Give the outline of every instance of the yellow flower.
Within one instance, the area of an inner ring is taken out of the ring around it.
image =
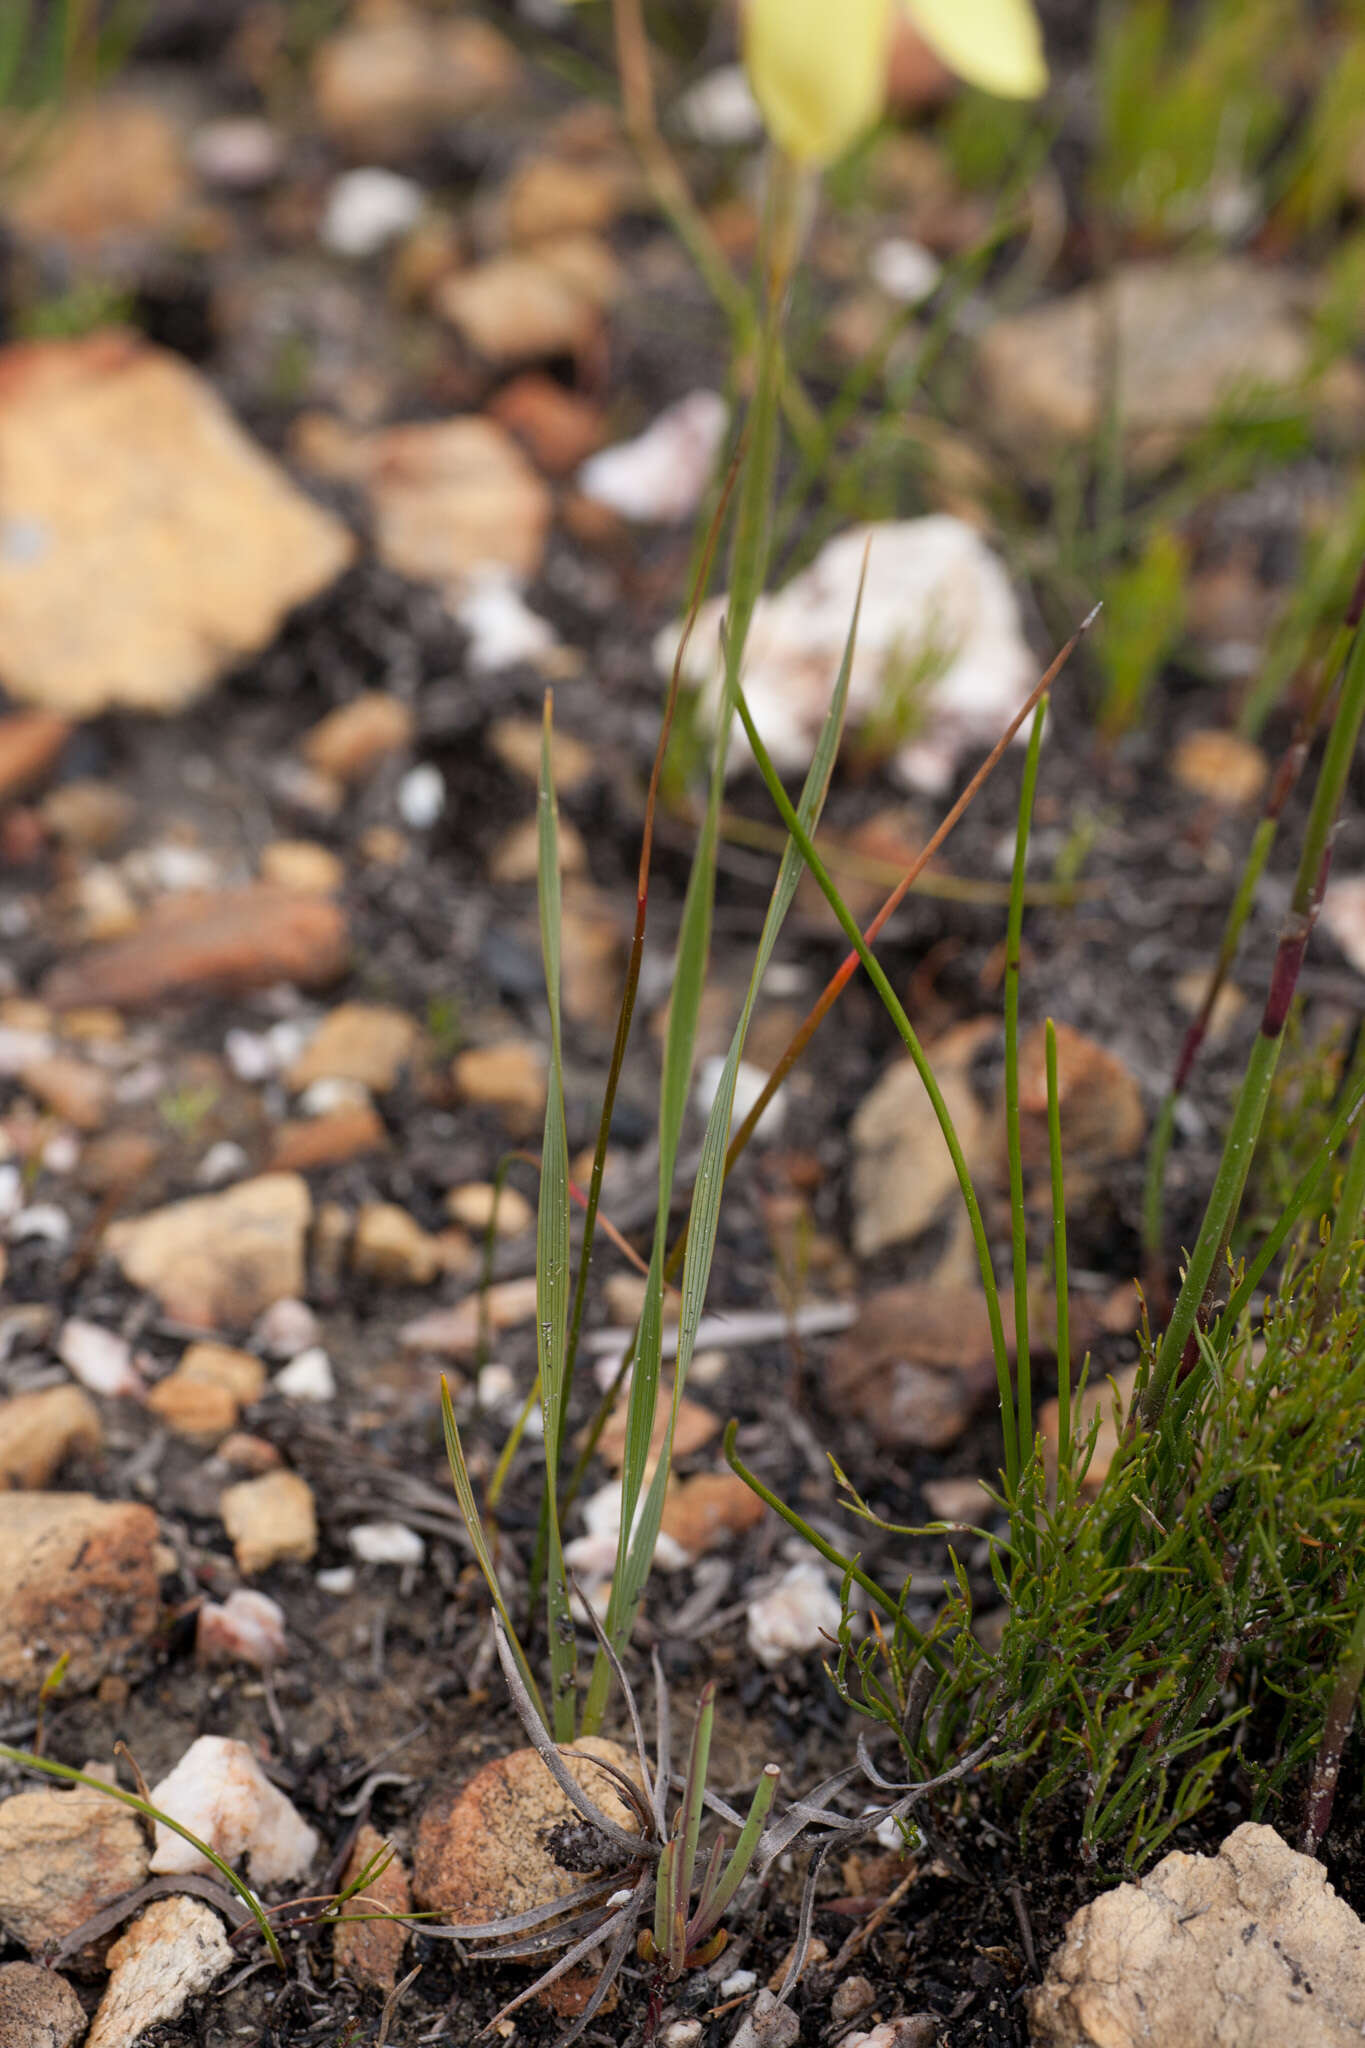
[[[876,119],[884,100],[888,48],[896,5],[903,5],[924,39],[949,67],[971,83],[1004,97],[1031,97],[1042,91],[1048,81],[1040,33],[1031,0],[747,0],[743,53],[753,89],[773,139],[797,161],[819,165],[836,159]]]

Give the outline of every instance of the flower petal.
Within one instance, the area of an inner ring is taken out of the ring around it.
[[[1045,89],[1048,77],[1039,25],[1030,0],[905,0],[905,5],[924,38],[944,63],[970,83],[1000,96],[1014,98],[1034,97]]]
[[[749,0],[744,20],[744,56],[751,84],[771,136],[791,156],[802,163],[821,164],[837,159],[876,119],[884,101],[892,0]]]

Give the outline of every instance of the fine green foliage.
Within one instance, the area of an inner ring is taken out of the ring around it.
[[[1140,721],[1149,691],[1180,638],[1184,623],[1187,553],[1178,536],[1165,526],[1156,526],[1147,536],[1137,560],[1113,573],[1105,583],[1103,621],[1095,646],[1106,677],[1098,723],[1103,737],[1112,743]]]

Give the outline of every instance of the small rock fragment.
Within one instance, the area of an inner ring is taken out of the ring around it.
[[[582,1882],[582,1875],[556,1862],[544,1838],[563,1822],[576,1827],[580,1819],[534,1749],[525,1748],[485,1764],[461,1789],[437,1794],[420,1817],[413,1853],[413,1893],[420,1907],[438,1909],[456,1921],[483,1922],[551,1903]],[[599,1757],[634,1778],[636,1761],[616,1743],[589,1736],[563,1752],[576,1781],[608,1818],[632,1832],[638,1824],[606,1773],[589,1761]],[[609,1867],[619,1853],[604,1841],[601,1867]]]
[[[413,832],[430,830],[437,822],[445,809],[446,789],[443,774],[434,763],[424,762],[413,767],[403,777],[397,792],[397,808],[403,821]]]
[[[109,1950],[110,1980],[88,2036],[86,2048],[132,2048],[150,2027],[179,2016],[191,1998],[208,1989],[231,1965],[236,1957],[215,1914],[200,1900],[181,1895],[154,1901]]]
[[[384,1094],[394,1087],[404,1066],[411,1060],[419,1039],[418,1025],[404,1012],[391,1006],[348,1002],[329,1012],[287,1074],[289,1087],[298,1093],[320,1079],[342,1079],[358,1083],[375,1094]]]
[[[540,722],[526,718],[507,717],[494,720],[486,731],[487,744],[503,765],[535,787],[539,782],[542,735]],[[557,793],[562,796],[578,794],[600,774],[600,757],[585,741],[557,726],[551,741],[551,772]]]
[[[765,1987],[759,1991],[752,2007],[731,2036],[730,2048],[791,2048],[800,2039],[800,2019],[788,2004],[779,2004],[776,1995]]]
[[[942,1449],[956,1440],[995,1385],[991,1328],[985,1299],[979,1287],[955,1287],[926,1280],[878,1291],[864,1301],[854,1326],[831,1346],[824,1373],[827,1398],[838,1411],[849,1411],[861,1418],[884,1444]]]
[[[0,1555],[4,1560],[4,1580],[0,1592],[0,1687],[33,1696],[60,1655],[69,1655],[64,1682],[70,1691],[84,1691],[140,1654],[156,1629],[159,1607],[158,1530],[155,1513],[143,1504],[101,1502],[88,1494],[13,1492],[0,1494]]]
[[[156,1295],[170,1317],[192,1326],[211,1328],[247,1326],[273,1301],[302,1291],[304,1235],[313,1209],[307,1183],[295,1173],[272,1173],[249,1180],[223,1193],[192,1198],[109,1227],[104,1242],[132,1283]]]
[[[330,137],[355,155],[375,160],[409,154],[433,135],[507,99],[521,81],[521,62],[513,45],[491,25],[473,16],[431,17],[398,1],[358,17],[318,47],[313,69],[313,93],[318,117]]]
[[[0,1487],[39,1489],[46,1487],[69,1456],[97,1452],[104,1438],[98,1411],[83,1392],[71,1386],[54,1386],[0,1400]]]
[[[26,1067],[21,1077],[24,1088],[55,1114],[82,1131],[97,1131],[107,1119],[112,1097],[112,1080],[106,1072],[69,1054],[55,1053]]]
[[[1322,905],[1321,916],[1323,925],[1350,965],[1359,973],[1365,973],[1365,876],[1343,876],[1330,880]]]
[[[1177,745],[1171,758],[1171,774],[1185,788],[1228,809],[1243,809],[1255,802],[1263,789],[1270,767],[1262,750],[1233,731],[1203,729],[1188,732]]]
[[[86,2030],[86,2016],[78,1996],[68,1981],[59,1974],[30,1963],[14,1962],[0,1966],[0,2039],[9,2048],[70,2048]]]
[[[157,901],[135,930],[97,945],[52,969],[43,983],[44,998],[59,1010],[106,1004],[118,1009],[148,1008],[179,992],[243,990],[284,982],[313,987],[334,981],[348,964],[348,934],[344,910],[333,900],[261,884],[218,894],[170,896]]]
[[[337,893],[345,881],[345,867],[340,857],[314,840],[273,840],[262,849],[259,866],[260,880],[268,885],[326,897]]]
[[[445,278],[434,293],[435,308],[475,352],[494,364],[518,364],[583,353],[597,337],[603,312],[620,290],[619,270],[607,246],[590,235],[566,236],[533,252],[507,252]]]
[[[195,1378],[175,1369],[151,1388],[145,1403],[174,1433],[191,1441],[206,1444],[215,1443],[236,1426],[239,1410],[237,1398],[229,1387],[213,1381]]]
[[[417,1533],[401,1523],[390,1521],[354,1525],[348,1533],[348,1545],[362,1562],[372,1564],[388,1564],[405,1568],[420,1565],[425,1557],[425,1543]]]
[[[677,523],[693,517],[715,472],[729,419],[729,406],[718,392],[698,389],[664,410],[639,437],[592,455],[578,471],[577,487],[587,497],[636,522]]]
[[[283,1560],[309,1561],[317,1547],[316,1511],[311,1490],[302,1476],[284,1469],[274,1469],[226,1488],[219,1499],[219,1513],[233,1547],[239,1570],[250,1577]]]
[[[337,1391],[335,1377],[329,1356],[321,1346],[313,1346],[298,1355],[277,1374],[273,1383],[275,1390],[295,1404],[319,1404],[334,1400]]]
[[[407,1872],[398,1855],[392,1853],[388,1862],[349,1902],[332,1938],[335,1974],[382,1991],[392,1990],[411,1929],[397,1920],[349,1918],[345,1915],[405,1915],[412,1909]],[[356,1883],[370,1864],[389,1846],[377,1829],[367,1823],[359,1830],[342,1878],[343,1891]]]
[[[731,1129],[737,1129],[755,1105],[769,1079],[769,1074],[751,1062],[740,1060],[735,1074]],[[712,1055],[701,1062],[693,1097],[694,1105],[702,1117],[709,1115],[720,1087],[726,1063],[724,1056]],[[785,1090],[780,1087],[759,1118],[754,1133],[754,1142],[760,1144],[776,1143],[785,1127],[787,1102]]]
[[[746,693],[758,731],[779,769],[804,773],[826,716],[861,586],[859,629],[850,677],[847,715],[851,727],[895,706],[912,686],[917,714],[915,734],[893,756],[894,771],[908,785],[935,793],[946,787],[959,753],[972,744],[993,742],[1035,681],[1036,668],[1005,566],[972,527],[948,514],[851,529],[827,543],[813,563],[781,590],[758,600],[746,645]],[[713,717],[722,681],[721,625],[726,598],[703,605],[684,653],[684,679],[701,689],[704,716]],[[655,666],[664,676],[672,671],[683,629],[668,627],[655,641]],[[745,746],[735,746],[729,766],[736,771],[749,759]]]
[[[1142,1147],[1147,1126],[1140,1087],[1132,1073],[1118,1056],[1063,1021],[1056,1026],[1058,1090],[1063,1159],[1068,1189],[1079,1193],[1095,1184],[1100,1172],[1117,1161],[1133,1157]],[[1019,1048],[1019,1087],[1022,1152],[1026,1171],[1047,1172],[1049,1158],[1045,1028],[1040,1024],[1026,1034]]]
[[[351,1253],[352,1266],[357,1272],[379,1281],[393,1284],[429,1286],[443,1268],[439,1244],[404,1209],[389,1203],[366,1204],[357,1215]]]
[[[661,1533],[671,1539],[692,1559],[754,1526],[765,1513],[764,1504],[737,1475],[727,1472],[698,1474],[670,1482],[661,1522]]]
[[[355,546],[342,522],[302,495],[268,456],[245,436],[212,388],[184,359],[114,329],[80,339],[40,341],[8,348],[0,388],[0,467],[5,472],[7,530],[31,536],[27,549],[10,546],[0,558],[0,637],[5,647],[5,684],[11,694],[63,715],[86,718],[112,705],[172,711],[202,693],[226,663],[267,643],[288,610],[326,587],[349,562]],[[87,488],[72,489],[66,449],[80,450]],[[105,186],[111,158],[92,174],[91,191]]]
[[[416,726],[412,710],[403,699],[378,691],[361,694],[327,715],[306,736],[302,745],[305,758],[312,767],[349,785],[366,779],[383,758],[408,746]]]
[[[319,1836],[266,1776],[252,1751],[242,1741],[216,1736],[202,1736],[193,1742],[172,1771],[151,1790],[150,1803],[191,1831],[231,1864],[246,1858],[248,1873],[256,1886],[295,1882],[307,1873],[319,1848]],[[156,1843],[150,1866],[155,1873],[207,1872],[213,1866],[183,1838],[157,1822]]]
[[[1214,1857],[1172,1852],[1141,1881],[1103,1894],[1073,1916],[1062,1946],[1053,1954],[1043,1986],[1028,1998],[1032,2040],[1041,2048],[1146,2048],[1155,2041],[1181,2043],[1183,2048],[1266,2048],[1272,2041],[1302,2048],[1344,2048],[1359,2041],[1365,2005],[1365,1927],[1327,1881],[1322,1863],[1294,1851],[1268,1826],[1246,1823],[1233,1830]]]
[[[853,1171],[854,1248],[860,1258],[869,1258],[889,1245],[913,1240],[929,1227],[958,1186],[954,1167],[931,1103],[912,1061],[899,1059],[861,1101],[850,1125],[855,1152]],[[935,1075],[970,1169],[982,1161],[987,1121],[969,1081],[970,1058],[984,1036],[979,1023],[957,1027],[930,1049]]]
[[[216,1385],[228,1389],[240,1406],[248,1406],[260,1399],[265,1390],[266,1374],[261,1361],[251,1353],[207,1340],[191,1344],[182,1355],[177,1371],[187,1379]]]
[[[855,1974],[844,1979],[836,1986],[830,2001],[830,2019],[837,2026],[843,2026],[873,2004],[876,1996],[873,1986],[865,1976]]]
[[[268,1163],[272,1172],[304,1173],[326,1166],[342,1164],[387,1149],[389,1141],[385,1124],[370,1101],[340,1103],[320,1114],[285,1121],[275,1129]]]
[[[16,1794],[0,1803],[0,1923],[14,1940],[33,1952],[58,1943],[115,1898],[143,1883],[148,1869],[148,1852],[141,1824],[129,1808],[88,1787],[76,1786],[58,1791],[47,1786]],[[101,1775],[106,1767],[86,1764],[88,1774]]]
[[[477,1235],[482,1235],[493,1221],[499,1237],[518,1237],[531,1229],[535,1221],[535,1213],[529,1201],[515,1188],[505,1185],[500,1190],[491,1183],[467,1183],[448,1192],[445,1204],[448,1215],[455,1221]]]
[[[317,1317],[307,1303],[297,1298],[286,1297],[272,1303],[263,1313],[253,1331],[252,1341],[257,1349],[271,1359],[287,1361],[319,1342],[321,1332]]]
[[[223,1603],[206,1602],[199,1610],[196,1626],[196,1654],[200,1661],[209,1664],[240,1662],[265,1670],[282,1660],[286,1653],[285,1618],[283,1609],[266,1595],[252,1589],[235,1588]]]
[[[484,1293],[482,1306],[478,1295],[470,1295],[452,1307],[435,1309],[404,1325],[399,1336],[405,1351],[428,1350],[458,1358],[476,1351],[480,1340],[481,1317],[486,1316],[489,1329],[512,1328],[535,1317],[537,1304],[537,1285],[534,1275],[495,1284]]]
[[[127,1339],[98,1325],[79,1318],[70,1318],[62,1326],[57,1339],[56,1349],[58,1358],[88,1390],[104,1397],[141,1399],[145,1393],[145,1383],[132,1361],[132,1349]]]
[[[846,2036],[840,2048],[934,2048],[939,2038],[940,2022],[932,2013],[896,2017],[880,2024],[868,2032],[858,2031]]]
[[[70,721],[42,710],[13,713],[0,717],[0,803],[7,802],[43,780],[55,765],[73,729]]]
[[[593,403],[541,372],[527,371],[503,387],[488,404],[488,413],[525,445],[543,471],[555,479],[569,474],[600,447],[605,437],[605,424],[600,410]]]
[[[335,255],[358,260],[373,257],[414,224],[422,212],[425,199],[421,185],[379,165],[346,171],[336,180],[328,194],[321,227],[322,244]]]
[[[747,1637],[750,1649],[766,1669],[775,1669],[791,1656],[801,1656],[814,1649],[826,1649],[837,1639],[841,1616],[841,1604],[824,1571],[811,1561],[801,1561],[791,1566],[776,1587],[749,1603],[746,1618]]]
[[[452,611],[469,638],[467,661],[476,674],[493,674],[510,667],[529,664],[548,674],[565,657],[551,625],[526,605],[511,573],[495,569],[473,573],[465,589],[450,600]]]
[[[498,1045],[470,1049],[457,1055],[451,1071],[457,1091],[467,1100],[499,1109],[511,1128],[526,1130],[533,1128],[543,1114],[547,1087],[547,1069],[543,1049],[533,1041],[508,1041]]]

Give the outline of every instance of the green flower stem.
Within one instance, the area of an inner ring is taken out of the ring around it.
[[[1281,934],[1260,1029],[1242,1083],[1209,1204],[1143,1398],[1141,1419],[1149,1429],[1158,1425],[1177,1374],[1201,1370],[1194,1330],[1219,1262],[1226,1252],[1266,1107],[1304,954],[1326,883],[1332,834],[1365,713],[1365,629],[1357,628],[1336,714],[1330,730],[1305,832],[1288,919]]]
[[[1018,1037],[1022,930],[1029,836],[1048,701],[1044,696],[1034,715],[1021,783],[1008,914],[1004,990],[1005,1055],[1004,1093],[1012,1233],[1012,1275],[1016,1345],[1016,1437],[1021,1458],[1027,1459],[1032,1449],[1033,1435],[1028,1300],[1027,1239],[1020,1118]]]

